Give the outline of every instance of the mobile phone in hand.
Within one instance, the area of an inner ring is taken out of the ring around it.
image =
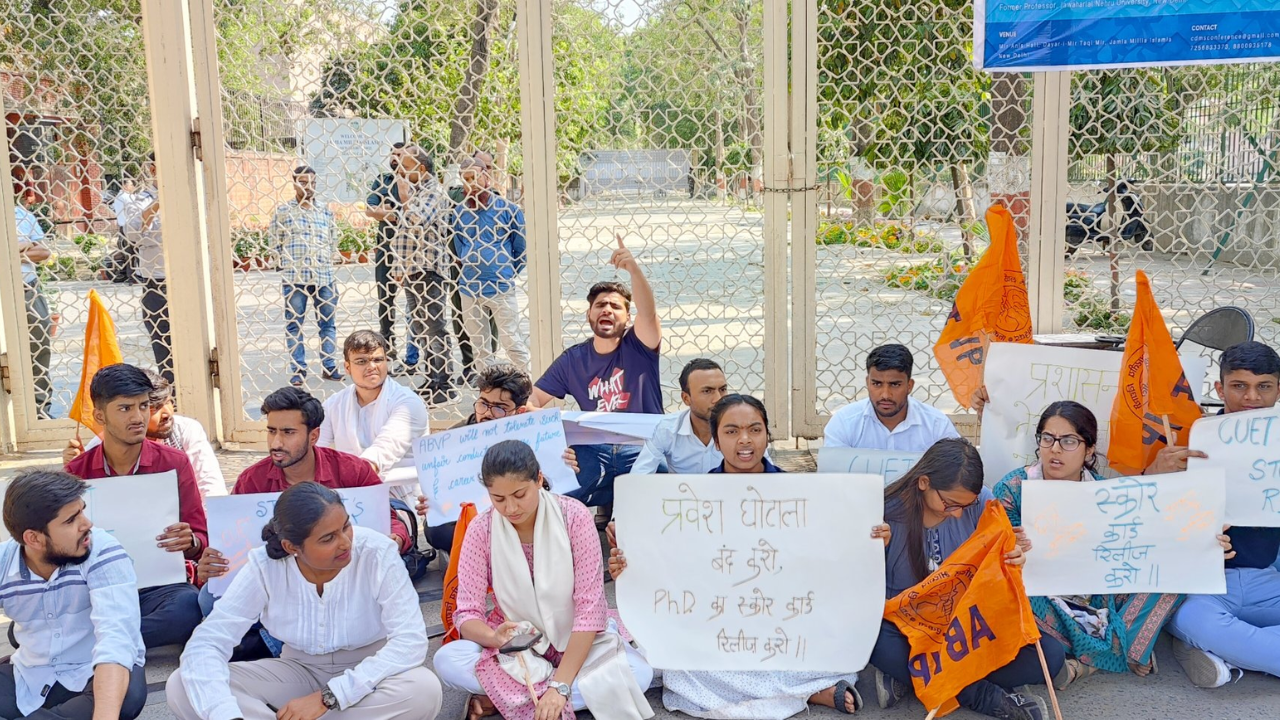
[[[500,654],[515,654],[532,648],[541,640],[543,636],[541,632],[535,632],[531,634],[524,634],[516,635],[499,649]]]

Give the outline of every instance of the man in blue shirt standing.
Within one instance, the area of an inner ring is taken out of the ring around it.
[[[490,315],[494,322],[498,341],[516,368],[527,371],[530,360],[529,348],[520,332],[520,317],[515,290],[515,281],[526,265],[525,220],[521,208],[491,190],[486,167],[473,157],[462,160],[460,173],[465,194],[453,213],[453,249],[459,264],[459,287],[466,335],[472,340],[476,353],[477,369],[481,370],[493,363],[493,340],[490,336]]]
[[[33,471],[18,476],[10,483],[4,500],[3,521],[12,538],[0,545],[0,610],[12,620],[18,648],[9,663],[0,664],[0,717],[48,720],[89,720],[97,716],[134,720],[142,711],[147,695],[136,576],[129,556],[109,532],[94,529],[85,512],[86,483],[72,475],[54,471]]]
[[[18,251],[24,290],[24,295],[32,360],[32,374],[38,418],[45,419],[51,418],[52,387],[49,379],[52,327],[51,314],[48,302],[41,290],[36,266],[48,260],[52,254],[43,243],[45,235],[37,217],[21,204],[20,199],[15,198],[16,225],[18,234]]]

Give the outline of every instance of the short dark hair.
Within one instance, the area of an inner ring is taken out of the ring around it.
[[[736,394],[725,395],[711,410],[709,421],[712,432],[713,442],[717,437],[721,419],[724,413],[733,407],[741,405],[747,405],[753,408],[760,414],[768,432],[769,421],[767,411],[762,401],[750,395]],[[772,441],[771,432],[768,440]]]
[[[266,552],[269,558],[279,560],[287,558],[289,554],[284,550],[282,541],[287,540],[295,546],[301,546],[330,507],[343,505],[341,496],[333,490],[316,482],[300,482],[288,488],[280,495],[275,504],[272,518],[263,528],[261,536],[266,546]]]
[[[292,172],[293,177],[298,177],[302,175],[315,175],[316,173],[312,167],[305,165],[300,165],[294,168]]]
[[[352,352],[368,353],[379,349],[386,352],[390,349],[387,339],[380,333],[372,330],[359,330],[349,335],[344,341],[343,350],[343,360],[348,360]]]
[[[427,173],[434,174],[435,170],[433,158],[426,149],[418,145],[410,145],[405,148],[406,154],[410,155],[418,162],[423,165]]]
[[[392,144],[392,150],[398,150],[406,147],[406,142],[402,141],[398,141]]]
[[[284,387],[273,392],[266,397],[261,406],[260,411],[264,416],[272,412],[287,411],[300,411],[303,415],[305,425],[309,431],[316,430],[323,422],[325,415],[322,403],[317,399],[302,389],[293,387]]]
[[[120,363],[101,368],[95,374],[90,384],[90,397],[95,407],[103,407],[118,397],[133,397],[143,395],[150,396],[155,388],[145,371],[133,365]]]
[[[533,387],[530,376],[522,370],[510,365],[497,365],[488,368],[481,372],[478,379],[477,386],[481,392],[496,389],[508,392],[517,408],[526,405],[532,393]]]
[[[3,506],[3,522],[10,535],[20,544],[24,544],[23,535],[28,530],[36,530],[47,535],[48,527],[66,505],[81,497],[89,487],[86,482],[68,473],[54,470],[33,470],[18,474],[8,485]]]
[[[867,357],[866,368],[869,371],[873,369],[881,371],[897,370],[906,374],[910,379],[913,368],[913,355],[908,348],[900,344],[886,344],[873,349]]]
[[[1229,373],[1240,370],[1248,371],[1256,375],[1274,375],[1280,378],[1280,357],[1275,350],[1263,343],[1255,341],[1249,341],[1232,346],[1224,351],[1219,362],[1220,368],[1220,379],[1224,380]]]
[[[589,305],[593,305],[595,301],[600,295],[610,293],[616,293],[622,295],[627,302],[627,306],[629,310],[632,297],[630,290],[626,285],[618,282],[610,281],[597,283],[591,287],[587,296]]]
[[[150,403],[154,408],[165,404],[173,397],[173,389],[171,383],[162,375],[158,372],[149,368],[142,369],[154,387],[149,397]]]
[[[723,371],[720,365],[714,361],[706,358],[696,358],[685,365],[679,377],[679,385],[682,392],[686,393],[690,392],[688,381],[691,374],[698,371]]]

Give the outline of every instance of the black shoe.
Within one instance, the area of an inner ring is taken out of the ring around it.
[[[458,398],[458,391],[452,388],[433,388],[425,386],[418,391],[428,405],[433,406],[446,405],[454,401]]]
[[[895,678],[875,669],[875,687],[878,706],[882,709],[892,708],[909,693],[910,687],[900,682]]]
[[[1001,720],[1043,720],[1049,715],[1045,701],[1036,694],[1004,693],[1000,703],[987,714],[991,717]]]
[[[323,370],[321,377],[325,380],[342,382],[345,378],[344,375],[336,369],[332,370]]]

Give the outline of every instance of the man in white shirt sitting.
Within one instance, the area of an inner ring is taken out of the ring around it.
[[[415,496],[417,486],[412,453],[414,441],[426,433],[430,416],[422,399],[412,391],[389,377],[389,343],[379,332],[361,329],[347,337],[343,344],[344,366],[353,383],[324,402],[324,416],[317,445],[356,455],[369,462],[385,483],[410,482],[406,487],[393,487],[393,495],[402,498]]]
[[[888,344],[874,349],[867,357],[867,378],[868,398],[850,404],[834,413],[824,432],[824,446],[922,452],[941,439],[960,436],[946,413],[909,397],[915,383],[911,377],[913,366],[913,354],[902,344]]]
[[[13,621],[13,632],[19,646],[9,662],[0,664],[0,718],[29,717],[54,720],[89,720],[93,718],[135,719],[142,711],[147,695],[137,579],[130,558],[111,534],[94,528],[84,512],[86,482],[60,471],[34,471],[19,475],[7,486],[2,519],[12,539],[0,544],[0,610]]]
[[[712,438],[710,424],[710,413],[713,406],[728,393],[727,381],[722,369],[715,361],[699,357],[686,364],[679,378],[681,397],[686,409],[668,416],[658,425],[652,438],[646,442],[631,469],[631,474],[649,474],[661,472],[676,474],[703,474],[720,465],[723,459]]]

